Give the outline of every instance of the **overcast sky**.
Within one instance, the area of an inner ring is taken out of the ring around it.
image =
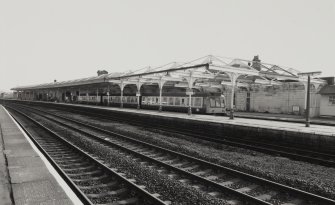
[[[202,0],[168,0],[164,1],[154,0],[129,1],[125,0],[114,1],[110,0],[57,0],[53,1],[45,0],[0,0],[0,90],[8,90],[14,86],[53,82],[54,78],[59,81],[94,76],[99,69],[105,69],[110,72],[119,72],[138,69],[149,65],[153,67],[175,61],[186,62],[209,54],[237,58],[252,59],[254,55],[259,55],[262,61],[275,64],[292,67],[302,71],[314,71],[321,70],[324,76],[335,76],[335,0]]]

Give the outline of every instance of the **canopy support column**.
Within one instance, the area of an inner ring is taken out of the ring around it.
[[[123,91],[126,84],[125,85],[122,79],[120,84],[119,84],[121,92],[120,99],[120,108],[123,108]]]
[[[73,103],[74,96],[73,89],[70,90],[70,96],[71,94],[70,98],[71,96],[70,100],[71,98],[71,103]]]
[[[141,97],[140,89],[143,83],[139,82],[141,81],[139,79],[136,85],[137,87],[136,97],[137,95],[137,109],[140,109],[140,95]]]
[[[99,92],[98,94],[99,91],[97,87],[96,94],[96,105],[98,105],[98,104]]]
[[[227,71],[228,76],[230,77],[232,89],[231,92],[231,97],[230,101],[231,99],[230,106],[230,119],[234,119],[234,111],[235,107],[234,102],[234,94],[235,94],[234,92],[236,84],[237,78],[241,75],[237,73],[228,73]]]
[[[80,88],[78,88],[78,93],[77,102],[78,104],[80,100],[81,102],[81,95]]]
[[[192,101],[193,89],[192,91],[193,85],[196,79],[192,76],[193,74],[193,72],[190,72],[190,76],[184,78],[186,79],[188,83],[188,87],[186,91],[186,95],[190,96],[189,97],[188,110],[188,115],[192,115]]]
[[[166,81],[164,81],[161,77],[158,84],[159,86],[159,112],[163,111],[162,110],[162,90],[164,85]]]
[[[308,75],[307,90],[307,96],[306,109],[307,107],[306,112],[306,127],[310,127],[310,75]]]
[[[110,88],[108,83],[107,90],[107,94],[106,92],[107,96],[107,105],[110,106],[110,92],[109,94]]]
[[[59,88],[57,88],[56,93],[56,101],[58,102],[62,101],[60,99],[61,97],[59,95]]]
[[[308,86],[308,82],[305,82],[303,83],[304,87],[304,112],[306,113],[307,104],[307,100]]]
[[[189,96],[189,104],[188,111],[188,115],[192,115],[192,111],[191,104],[192,106],[191,102],[192,98],[190,93]],[[190,90],[189,92],[191,92]],[[191,88],[191,90],[192,90],[192,89]]]

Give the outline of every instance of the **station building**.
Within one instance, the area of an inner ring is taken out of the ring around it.
[[[62,102],[76,103],[80,99],[88,98],[96,96],[96,100],[103,96],[120,96],[119,105],[123,105],[124,96],[135,96],[132,98],[127,98],[135,104],[139,104],[139,97],[145,92],[150,92],[158,97],[156,102],[163,108],[166,101],[167,87],[178,89],[184,89],[183,94],[190,99],[193,94],[197,92],[204,92],[219,93],[225,97],[225,105],[227,109],[233,109],[237,111],[277,113],[285,114],[304,115],[306,108],[307,86],[307,76],[301,76],[298,70],[272,64],[264,63],[256,55],[252,60],[230,59],[211,55],[186,63],[177,63],[175,62],[154,68],[148,67],[144,69],[133,72],[119,73],[113,73],[109,74],[105,71],[98,71],[98,76],[60,82],[55,81],[51,83],[42,84],[31,86],[22,86],[11,89],[17,92],[16,98],[24,100],[38,100]],[[329,102],[335,102],[334,86],[329,79],[321,79],[316,76],[312,76],[310,83],[310,116],[315,117],[326,114],[335,116],[335,111],[328,112],[331,108],[333,111],[335,106],[329,104]],[[186,98],[185,105],[191,107],[195,104]],[[328,104],[325,102],[328,98]]]
[[[253,85],[248,88],[241,87],[237,89],[235,96],[235,106],[237,111],[257,112],[266,113],[286,114],[299,115],[304,115],[306,103],[306,89],[303,83],[295,82],[287,82],[280,85],[265,86],[263,85]],[[314,117],[318,116],[320,112],[320,95],[318,92],[321,86],[317,86],[311,85],[310,96],[311,94],[310,109],[310,115]],[[224,91],[225,95],[229,98],[231,97],[229,88]]]
[[[324,79],[327,80],[328,84],[324,86],[320,89],[319,94],[321,95],[320,100],[320,116],[335,116],[335,86],[334,84],[335,78],[333,77]]]

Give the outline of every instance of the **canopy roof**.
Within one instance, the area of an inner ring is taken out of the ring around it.
[[[258,60],[254,61],[239,59],[235,58],[235,59],[217,56],[210,55],[196,59],[192,61],[184,63],[180,62],[173,62],[153,68],[149,66],[138,70],[121,73],[114,73],[91,77],[72,80],[59,82],[41,84],[29,86],[20,86],[11,89],[19,91],[54,88],[69,87],[92,84],[99,83],[136,84],[155,83],[170,81],[173,81],[179,84],[190,82],[190,78],[192,78],[193,86],[218,87],[222,87],[222,85],[230,85],[231,83],[232,76],[235,75],[237,79],[237,86],[248,86],[252,84],[260,84],[273,85],[288,81],[299,82],[306,82],[306,77],[297,76],[301,72],[295,69],[261,62]],[[315,78],[311,80],[314,83],[324,84],[326,81]]]

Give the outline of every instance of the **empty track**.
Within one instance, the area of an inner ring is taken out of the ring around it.
[[[21,111],[15,110],[14,118],[20,125],[35,144],[47,158],[84,204],[107,204],[111,205],[132,204],[169,204],[169,202],[165,202],[157,198],[158,194],[151,194],[145,190],[142,186],[134,183],[134,180],[125,178],[121,172],[110,168],[89,153],[84,151],[72,144],[63,137]],[[31,132],[32,128],[34,133],[39,133],[38,135]]]
[[[273,155],[286,157],[294,160],[303,161],[324,166],[335,167],[335,155],[330,153],[317,152],[306,149],[292,147],[291,145],[282,145],[274,144],[270,143],[258,142],[254,140],[248,140],[234,137],[234,138],[224,135],[225,136],[220,136],[216,134],[208,132],[204,132],[200,129],[188,129],[181,126],[180,127],[157,124],[149,123],[145,120],[140,120],[132,119],[123,115],[110,115],[98,113],[93,112],[89,110],[85,110],[85,107],[79,108],[67,108],[63,107],[55,106],[51,104],[47,104],[49,108],[60,109],[69,112],[74,112],[85,115],[97,118],[100,120],[106,119],[125,123],[138,126],[145,127],[149,129],[155,129],[172,133],[180,134],[204,140],[227,145],[232,146],[243,148]]]
[[[62,116],[53,114],[52,113],[36,109],[30,109],[25,106],[26,112],[31,112],[40,115],[47,119],[77,132],[79,132],[96,141],[112,148],[121,150],[125,156],[129,156],[143,164],[148,164],[156,168],[160,172],[188,184],[213,196],[222,197],[228,197],[224,195],[229,193],[229,203],[234,204],[241,202],[252,202],[258,204],[333,204],[335,201],[274,182],[251,175],[189,156],[160,147],[143,142],[97,127]]]

